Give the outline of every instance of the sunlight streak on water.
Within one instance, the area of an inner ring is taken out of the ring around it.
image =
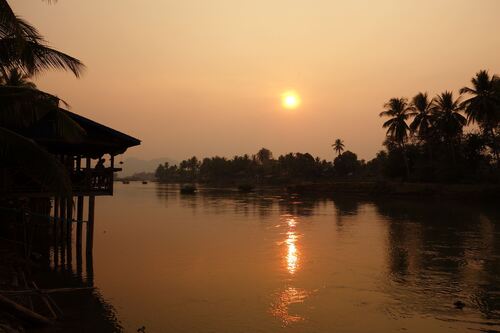
[[[308,291],[289,285],[282,290],[277,292],[273,297],[275,299],[271,304],[270,313],[281,321],[283,327],[289,326],[290,324],[300,322],[305,320],[305,317],[296,313],[291,313],[290,309],[291,305],[303,303],[309,294]],[[286,246],[284,257],[287,271],[292,278],[296,274],[299,268],[299,258],[300,254],[297,243],[299,236],[296,229],[297,225],[297,217],[285,216],[285,222],[284,226],[287,228],[285,240],[279,244]]]
[[[293,287],[289,287],[284,290],[280,292],[276,295],[276,301],[271,304],[271,309],[270,311],[272,315],[281,320],[283,328],[290,325],[290,324],[300,322],[305,320],[305,318],[298,314],[294,314],[290,312],[290,306],[297,304],[303,303],[309,294],[306,290],[300,289]]]
[[[287,249],[286,259],[288,272],[293,275],[298,268],[298,263],[299,255],[296,244],[298,237],[295,230],[296,224],[296,220],[293,218],[288,218],[287,221],[288,228],[287,235],[285,242]]]

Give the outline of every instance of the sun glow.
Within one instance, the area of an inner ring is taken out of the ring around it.
[[[287,109],[295,109],[299,106],[301,102],[300,97],[296,92],[292,91],[288,91],[282,94],[282,106]]]

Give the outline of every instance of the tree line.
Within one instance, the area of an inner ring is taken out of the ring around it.
[[[443,92],[432,98],[426,93],[420,92],[410,100],[404,97],[392,98],[386,103],[380,116],[389,118],[382,126],[387,129],[387,137],[384,143],[386,149],[378,154],[371,162],[379,165],[384,175],[416,181],[441,181],[456,182],[499,181],[499,144],[500,122],[500,78],[496,75],[490,75],[486,70],[481,70],[472,78],[470,86],[461,88],[457,97],[450,91]]]
[[[247,183],[280,184],[292,181],[321,181],[338,177],[355,178],[368,172],[367,164],[362,160],[358,160],[357,155],[350,151],[340,152],[333,162],[315,157],[308,153],[291,153],[274,158],[272,153],[269,149],[263,148],[253,155],[235,156],[231,159],[217,156],[200,160],[196,157],[184,160],[177,165],[171,165],[167,163],[159,165],[155,172],[155,176],[158,180],[166,182],[197,182],[238,183],[243,184]]]
[[[461,89],[457,97],[449,90],[431,98],[426,92],[419,93],[410,100],[404,97],[392,98],[384,105],[384,109],[378,116],[390,118],[381,125],[387,130],[383,149],[370,161],[359,160],[356,154],[350,151],[345,151],[345,143],[339,138],[331,145],[336,156],[332,162],[315,157],[308,153],[291,153],[274,158],[272,152],[264,147],[254,155],[235,156],[229,159],[217,156],[200,160],[196,157],[185,160],[176,165],[164,164],[158,166],[154,175],[158,180],[166,182],[227,182],[276,184],[301,181],[326,181],[351,179],[364,180],[393,179],[420,182],[499,182],[500,82],[500,78],[482,69],[473,77],[470,85]]]

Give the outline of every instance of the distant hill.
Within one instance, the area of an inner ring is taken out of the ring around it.
[[[177,161],[169,158],[163,157],[165,158],[159,158],[148,160],[143,160],[136,158],[127,158],[122,165],[117,165],[123,169],[123,171],[119,173],[119,177],[127,177],[132,175],[136,173],[147,172],[154,172],[159,164],[163,164],[167,162],[171,164],[177,164]]]

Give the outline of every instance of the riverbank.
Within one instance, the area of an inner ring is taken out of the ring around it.
[[[298,184],[287,186],[287,191],[303,194],[318,194],[322,195],[345,194],[351,194],[371,196],[391,196],[414,197],[428,197],[458,199],[463,199],[492,200],[500,198],[500,185],[482,184],[447,184],[425,183],[409,183],[384,181],[372,182],[363,182],[344,182],[322,183],[310,183]]]
[[[346,194],[373,197],[396,196],[414,198],[422,197],[429,198],[463,199],[472,200],[495,200],[500,199],[500,185],[496,184],[456,184],[434,183],[418,183],[387,181],[336,181],[327,183],[305,182],[288,184],[250,185],[246,183],[243,185],[235,183],[205,183],[199,184],[204,187],[208,187],[212,189],[234,189],[242,192],[263,191],[270,189],[274,191],[281,189],[289,193],[323,196],[339,195]],[[179,184],[177,183],[169,183],[157,182],[160,184]]]

